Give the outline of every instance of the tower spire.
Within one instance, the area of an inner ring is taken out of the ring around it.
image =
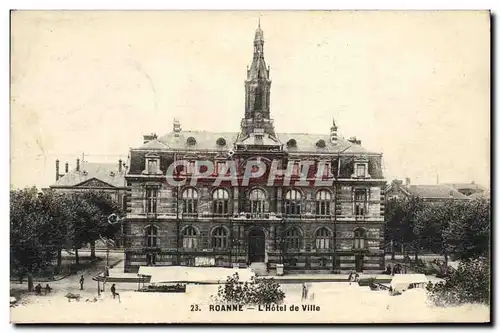
[[[261,28],[260,16],[259,15],[257,28],[255,32],[253,57],[251,65],[247,72],[247,77],[245,81],[245,116],[242,123],[242,131],[247,135],[254,132],[255,129],[264,130],[264,132],[275,137],[274,129],[270,117],[270,91],[271,81],[269,77],[270,68],[266,64],[264,57],[264,34]]]

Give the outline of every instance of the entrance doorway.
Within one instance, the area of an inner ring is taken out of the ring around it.
[[[356,255],[355,258],[355,264],[356,272],[362,272],[363,270],[363,264],[364,256],[362,255]]]
[[[250,262],[265,262],[265,234],[263,230],[259,228],[252,228],[249,233],[248,238],[248,257]]]

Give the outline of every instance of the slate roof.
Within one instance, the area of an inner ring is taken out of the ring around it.
[[[491,195],[489,190],[484,190],[486,191],[474,193],[469,196],[469,198],[474,199],[481,198],[490,199]]]
[[[238,137],[238,132],[219,132],[197,131],[185,131],[177,132],[171,132],[161,137],[157,140],[150,141],[137,149],[162,149],[161,144],[166,145],[164,149],[183,150],[193,150],[191,151],[203,150],[226,151],[232,148]],[[329,134],[284,133],[277,133],[277,138],[283,145],[283,149],[291,153],[295,152],[300,153],[306,152],[313,153],[336,153],[341,152],[357,154],[378,154],[375,152],[370,152],[358,144],[354,144],[340,137],[338,139],[336,144],[331,143]],[[288,147],[287,142],[293,138],[296,142],[296,147]],[[191,137],[197,141],[194,145],[188,145],[187,140]],[[217,143],[219,138],[223,138],[226,144],[220,147]],[[325,147],[321,148],[316,145],[320,139],[325,142]]]
[[[455,189],[449,186],[441,184],[436,185],[411,185],[405,188],[407,191],[412,194],[422,198],[445,199],[445,198],[464,199],[468,199],[467,196],[459,192]]]
[[[460,191],[461,190],[469,190],[480,191],[484,191],[488,190],[483,186],[475,183],[451,183],[447,184],[444,184],[450,186]]]
[[[76,171],[76,169],[71,170],[57,181],[50,187],[73,187],[95,178],[100,181],[115,187],[125,187],[125,169],[122,167],[122,173],[118,172],[118,163],[91,163],[86,161],[80,162],[80,171]]]

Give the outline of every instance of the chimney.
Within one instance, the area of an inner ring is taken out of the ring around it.
[[[119,161],[118,172],[120,172],[121,174],[122,170],[122,161],[120,158]]]
[[[410,178],[407,177],[405,180],[405,186],[408,186],[406,187],[410,186]]]
[[[359,145],[361,144],[361,140],[359,140],[355,137],[350,137],[347,141],[353,144]]]
[[[60,176],[59,167],[59,161],[60,160],[56,159],[56,181],[58,181]]]
[[[79,172],[80,170],[80,160],[81,159],[77,158],[76,163],[76,171]]]
[[[153,140],[157,139],[157,135],[154,133],[147,135],[143,135],[143,143],[145,144]]]
[[[394,181],[392,182],[394,186],[399,188],[400,187],[402,186],[402,181],[397,179],[394,179],[396,180],[392,180]]]
[[[337,144],[338,137],[337,136],[337,127],[335,123],[335,120],[333,119],[332,127],[330,129],[330,140],[333,145]]]
[[[69,164],[67,161],[65,164],[65,173],[68,173],[69,171]]]

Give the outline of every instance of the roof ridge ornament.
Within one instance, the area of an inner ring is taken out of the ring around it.
[[[182,128],[180,122],[177,118],[174,118],[173,121],[173,131],[175,136],[178,137],[180,132],[182,131]]]

